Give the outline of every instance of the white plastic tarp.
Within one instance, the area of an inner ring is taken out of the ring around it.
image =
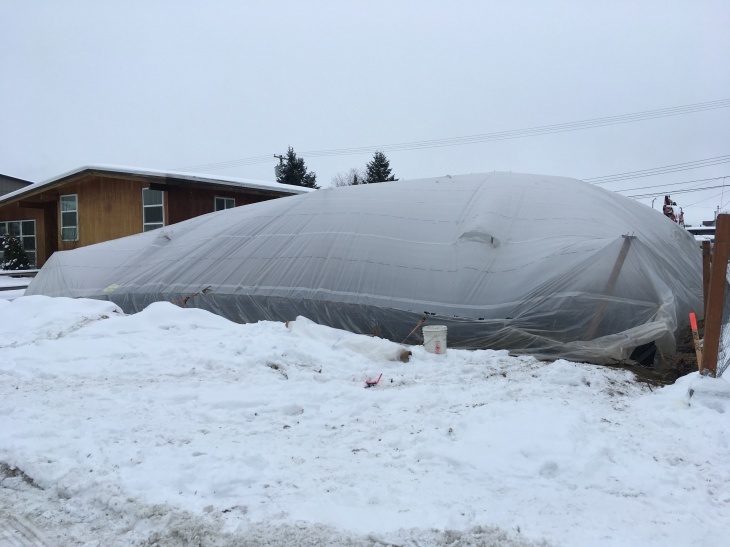
[[[55,253],[30,285],[27,294],[111,299],[129,313],[160,299],[207,309],[237,321],[290,320],[300,315],[329,326],[403,341],[423,317],[426,324],[447,324],[450,347],[501,348],[546,358],[559,357],[603,363],[626,360],[637,346],[655,342],[664,356],[673,354],[675,335],[691,311],[702,314],[701,253],[691,235],[655,210],[602,188],[569,178],[507,173],[487,173],[327,189],[209,214],[151,232],[70,251]],[[415,343],[419,328],[408,340]]]

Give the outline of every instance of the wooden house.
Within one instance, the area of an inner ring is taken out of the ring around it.
[[[307,192],[307,188],[282,184],[224,177],[113,167],[93,167],[85,167],[44,182],[30,185],[0,196],[0,237],[6,234],[19,235],[26,251],[36,267],[41,267],[53,252],[89,245],[154,229],[219,210]]]

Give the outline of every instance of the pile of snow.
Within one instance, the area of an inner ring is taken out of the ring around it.
[[[232,544],[405,545],[723,545],[730,522],[730,388],[725,380],[691,375],[661,390],[636,382],[628,372],[563,361],[544,363],[529,357],[512,358],[504,351],[451,350],[442,357],[415,346],[409,362],[400,361],[401,348],[393,343],[323,327],[301,318],[291,323],[236,324],[202,310],[157,303],[134,315],[125,315],[110,302],[35,296],[0,302],[0,516],[7,537],[64,545]],[[367,390],[365,382],[382,374],[380,384]]]

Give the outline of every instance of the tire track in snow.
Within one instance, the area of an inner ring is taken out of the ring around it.
[[[50,543],[43,536],[31,523],[24,519],[11,515],[0,515],[0,545],[4,546],[21,547],[49,547]]]

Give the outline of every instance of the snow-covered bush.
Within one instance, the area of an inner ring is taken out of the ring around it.
[[[21,270],[30,269],[30,260],[27,254],[24,250],[19,237],[7,235],[0,239],[0,247],[4,251],[0,265],[0,269],[5,270]]]

